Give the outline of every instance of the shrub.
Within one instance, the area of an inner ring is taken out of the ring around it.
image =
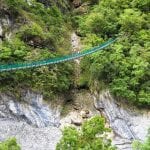
[[[0,142],[0,150],[21,150],[21,148],[17,143],[15,138],[10,138],[12,139],[9,139],[3,142]]]
[[[57,145],[56,150],[65,150],[69,149],[74,150],[80,149],[101,150],[115,150],[115,149],[111,144],[111,140],[106,138],[108,137],[104,134],[110,130],[107,128],[105,128],[105,123],[104,118],[98,117],[100,116],[96,116],[89,120],[84,122],[81,128],[82,129],[78,131],[76,128],[72,127],[68,127],[63,130],[63,136],[60,141]]]

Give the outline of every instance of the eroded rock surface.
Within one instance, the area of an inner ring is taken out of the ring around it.
[[[150,126],[150,110],[138,109],[132,106],[130,106],[124,103],[114,100],[114,99],[109,92],[110,91],[107,91],[100,94],[95,97],[95,105],[96,109],[102,112],[107,119],[109,123],[111,128],[112,128],[114,133],[113,142],[120,150],[130,150],[132,149],[131,146],[132,141],[136,139],[139,140],[144,140],[147,134],[148,129]]]
[[[65,108],[66,110],[65,114],[61,119],[60,124],[61,124],[60,128],[63,128],[65,126],[75,125],[79,126],[87,119],[91,118],[92,116],[99,115],[99,111],[96,110],[94,106],[93,96],[92,96],[88,90],[75,90],[71,91],[72,95],[71,93],[72,100],[71,105],[69,102],[65,104]]]
[[[5,14],[5,12],[3,12],[0,8],[1,13],[0,11],[0,42],[5,39],[9,40],[12,34],[13,30],[13,28],[15,28],[13,23],[13,19],[11,18],[10,17],[10,16]]]
[[[58,141],[60,140],[61,136],[61,129],[68,125],[68,126],[76,124],[82,124],[85,118],[89,118],[100,113],[94,108],[92,96],[88,91],[84,91],[76,90],[78,91],[73,91],[72,95],[73,101],[71,104],[65,104],[69,111],[65,115],[60,118],[60,114],[61,108],[50,104],[52,102],[44,103],[42,95],[28,91],[23,93],[20,101],[16,100],[13,96],[9,96],[5,94],[0,94],[0,142],[11,137],[16,137],[17,141],[21,146],[22,150],[54,150]]]
[[[65,103],[65,109],[68,110],[65,115],[60,117],[60,113],[61,109],[57,105],[53,106],[47,103],[44,103],[41,95],[33,93],[28,91],[23,94],[21,101],[17,101],[14,97],[3,94],[0,94],[0,140],[4,140],[10,137],[16,137],[18,142],[20,143],[23,150],[54,150],[58,141],[61,137],[61,130],[64,126],[68,126],[76,124],[81,125],[84,120],[100,113],[104,115],[108,121],[107,126],[110,126],[112,129],[114,134],[109,136],[113,139],[113,143],[117,146],[119,150],[132,150],[131,144],[134,139],[144,140],[146,136],[148,129],[150,126],[150,111],[142,109],[140,110],[134,107],[128,106],[127,105],[115,100],[108,91],[102,93],[94,96],[87,90],[74,90],[71,95],[73,96],[68,95],[68,97],[72,98],[71,103]]]
[[[43,102],[43,98],[42,95],[34,93],[30,91],[27,91],[22,94],[21,99],[20,101],[16,100],[13,96],[9,96],[5,94],[0,94],[0,141],[2,141],[11,137],[16,137],[17,141],[21,146],[21,150],[55,150],[56,145],[59,140],[61,137],[61,132],[59,128],[58,127],[60,124],[60,108],[56,106],[51,105]]]
[[[44,104],[42,95],[33,93],[28,91],[22,95],[22,97],[21,101],[16,100],[16,99],[10,96],[3,94],[0,95],[0,118],[4,118],[11,119],[18,121],[23,121],[31,125],[38,127],[57,126],[59,126],[60,114],[59,105],[58,107],[50,108],[53,106],[49,106],[46,104]]]

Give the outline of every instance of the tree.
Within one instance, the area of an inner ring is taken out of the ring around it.
[[[3,142],[0,142],[0,150],[21,150],[20,146],[18,145],[15,138],[10,138],[12,139],[9,139]]]
[[[12,36],[10,36],[9,41],[6,37],[0,44],[0,65],[21,63],[34,61],[47,59],[61,56],[66,54],[70,52],[70,37],[70,33],[69,29],[70,25],[67,20],[66,14],[61,13],[61,8],[63,8],[69,4],[67,1],[55,1],[49,0],[48,4],[55,4],[46,7],[41,3],[44,1],[30,0],[28,3],[27,0],[0,0],[2,7],[0,3],[1,14],[8,16],[9,17],[5,19],[10,19],[10,23],[13,22],[13,26],[10,28],[4,25],[3,30],[4,33],[12,33]],[[59,93],[63,93],[69,89],[73,82],[73,64],[68,62],[66,63],[62,63],[57,65],[45,66],[38,68],[22,70],[7,72],[0,73],[0,91],[6,92],[11,90],[14,95],[18,91],[17,95],[21,94],[21,89],[30,89],[42,93],[45,99],[53,99],[50,97]]]
[[[99,83],[95,89],[102,89],[102,86],[109,88],[112,94],[122,99],[126,99],[130,102],[140,105],[150,106],[150,97],[149,90],[150,84],[149,80],[150,76],[149,70],[150,66],[149,39],[149,22],[147,8],[145,7],[148,1],[144,0],[132,0],[134,1],[126,0],[101,0],[98,5],[94,5],[92,9],[90,9],[88,13],[79,19],[79,25],[78,30],[83,37],[83,44],[87,48],[97,45],[100,40],[100,42],[108,40],[109,38],[117,36],[116,42],[110,47],[98,53],[96,53],[81,60],[81,81],[81,85],[85,84],[89,86],[89,88],[93,88],[94,82]]]
[[[126,9],[125,8],[124,13],[121,14],[119,20],[120,25],[121,23],[121,31],[126,31],[124,32],[132,33],[140,30],[141,29],[144,22],[144,16],[142,16],[142,12],[135,9]]]
[[[60,141],[57,145],[56,150],[69,150],[67,149],[74,150],[111,150],[115,150],[115,146],[114,148],[111,144],[111,140],[107,138],[106,133],[111,130],[107,129],[109,128],[105,128],[105,123],[104,118],[98,117],[100,116],[96,116],[91,119],[87,121],[84,122],[79,131],[74,127],[66,127],[63,131],[63,136]]]

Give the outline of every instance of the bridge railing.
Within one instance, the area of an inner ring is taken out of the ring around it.
[[[17,63],[13,64],[0,65],[0,72],[6,71],[17,70],[21,69],[30,68],[42,66],[52,64],[58,63],[71,60],[74,59],[76,59],[95,52],[100,50],[108,46],[113,43],[116,39],[111,39],[106,42],[95,47],[84,51],[78,52],[80,53],[75,53],[68,55],[60,57],[48,59],[36,61],[30,62]]]

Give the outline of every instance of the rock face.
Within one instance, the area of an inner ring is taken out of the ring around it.
[[[76,34],[74,31],[71,36],[72,52],[80,52],[81,48],[80,39]]]
[[[131,150],[131,142],[135,139],[144,140],[146,136],[148,128],[150,127],[150,111],[146,110],[140,110],[134,107],[128,106],[125,104],[115,100],[108,91],[104,92],[101,94],[94,94],[94,97],[89,91],[83,90],[74,90],[71,97],[68,94],[68,97],[72,98],[72,103],[65,103],[66,109],[70,111],[66,113],[65,117],[60,117],[60,106],[49,104],[43,101],[42,95],[27,91],[22,94],[20,102],[13,97],[5,94],[0,94],[0,140],[4,140],[10,137],[16,137],[22,148],[22,150],[54,150],[58,141],[61,137],[61,130],[64,126],[77,125],[81,125],[84,120],[100,113],[104,115],[108,122],[108,124],[112,129],[114,134],[112,135],[113,143],[117,146],[119,150]]]
[[[2,94],[0,96],[0,118],[4,118],[16,120],[21,121],[21,120],[31,125],[38,127],[57,126],[59,126],[60,114],[60,112],[59,107],[51,108],[53,106],[49,106],[43,103],[43,99],[42,95],[37,94],[27,91],[22,96],[22,100],[20,101],[18,101],[14,98],[13,97]]]
[[[74,6],[75,7],[79,7],[81,4],[81,0],[73,0],[73,2],[72,2]]]
[[[94,106],[93,97],[88,90],[76,90],[78,89],[71,91],[72,95],[71,93],[72,100],[71,105],[68,101],[68,103],[65,103],[65,110],[67,110],[64,115],[66,117],[61,117],[61,122],[60,120],[61,125],[60,128],[63,128],[65,126],[76,125],[76,127],[82,125],[83,122],[87,119],[91,118],[92,116],[99,115],[99,111],[96,110]]]
[[[6,15],[5,12],[4,12],[0,9],[1,13],[0,11],[0,42],[5,39],[8,39],[9,40],[12,34],[13,23],[13,19],[11,18],[10,17],[7,13]]]
[[[131,146],[132,141],[136,139],[140,140],[144,140],[146,136],[148,129],[150,126],[150,111],[146,110],[139,110],[136,108],[127,105],[117,101],[112,97],[108,91],[106,91],[96,97],[95,98],[95,105],[96,109],[102,112],[103,114],[107,119],[109,123],[111,128],[112,128],[114,133],[113,142],[118,148],[120,150],[130,150],[132,149]]]
[[[0,119],[0,140],[8,139],[8,138],[12,137],[16,137],[17,141],[21,146],[21,149],[24,150],[55,150],[56,145],[59,140],[61,136],[61,132],[59,128],[53,127],[51,126],[43,128],[36,128],[31,126],[24,122],[20,121],[20,122],[8,119]]]
[[[61,137],[61,132],[59,128],[58,127],[60,124],[60,109],[59,107],[44,103],[42,95],[38,94],[28,91],[27,91],[22,94],[21,99],[20,101],[16,100],[13,96],[9,96],[5,94],[0,94],[0,141],[7,139],[11,137],[16,137],[17,141],[21,146],[21,150],[55,150],[56,145],[59,140]]]
[[[61,136],[61,130],[64,126],[76,124],[81,125],[85,118],[88,118],[94,115],[100,113],[93,107],[93,100],[91,94],[87,91],[80,91],[78,90],[73,92],[73,103],[67,107],[71,110],[65,116],[60,119],[60,106],[54,105],[48,103],[44,103],[42,95],[29,91],[23,92],[20,101],[16,100],[13,96],[9,96],[5,94],[0,94],[0,141],[7,139],[11,137],[16,137],[17,141],[21,146],[22,150],[55,150],[56,144],[60,140]]]

